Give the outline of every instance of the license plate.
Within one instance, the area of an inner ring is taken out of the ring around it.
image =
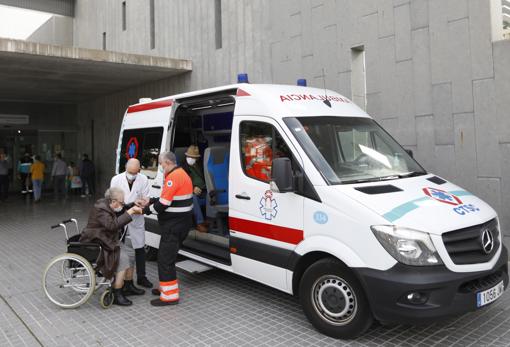
[[[503,294],[504,290],[504,285],[503,281],[502,281],[495,286],[487,290],[480,292],[477,293],[477,307],[481,307],[490,303],[496,300]]]

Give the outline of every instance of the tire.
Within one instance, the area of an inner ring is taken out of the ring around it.
[[[107,309],[111,307],[113,305],[114,297],[113,290],[110,288],[108,288],[101,294],[99,302],[101,306],[103,309]]]
[[[146,261],[157,261],[158,249],[151,247],[146,245],[145,248],[146,257]]]
[[[363,288],[350,269],[338,260],[334,258],[324,258],[314,263],[304,272],[299,285],[299,294],[302,307],[307,318],[318,331],[330,337],[342,339],[352,339],[361,335],[369,329],[373,322],[373,317]]]
[[[79,255],[70,253],[65,253],[52,259],[45,268],[42,279],[42,285],[45,293],[49,300],[59,307],[68,309],[78,307],[89,300],[94,291],[96,283],[95,278],[95,273],[90,263],[84,258]]]

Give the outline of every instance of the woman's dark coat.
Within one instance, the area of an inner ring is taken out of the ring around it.
[[[93,209],[90,213],[87,225],[83,230],[79,242],[90,242],[99,243],[103,249],[98,261],[97,267],[107,279],[113,278],[118,265],[120,253],[120,247],[119,234],[124,226],[132,221],[131,217],[126,211],[119,216],[111,209],[108,202],[104,199],[101,199],[96,202]]]

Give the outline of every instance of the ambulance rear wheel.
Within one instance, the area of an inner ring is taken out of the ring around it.
[[[350,270],[338,260],[333,258],[326,258],[318,261],[310,266],[304,273],[301,279],[299,290],[300,301],[305,314],[314,327],[320,332],[333,338],[350,339],[360,336],[372,325],[373,317],[365,294],[359,282]]]

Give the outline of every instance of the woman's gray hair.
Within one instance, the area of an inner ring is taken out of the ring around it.
[[[110,200],[118,200],[122,201],[124,197],[124,193],[123,190],[117,187],[111,187],[105,191],[105,196],[104,194],[105,199]]]
[[[160,154],[160,159],[164,161],[169,161],[175,163],[177,162],[176,157],[174,153],[170,151],[165,151]]]

